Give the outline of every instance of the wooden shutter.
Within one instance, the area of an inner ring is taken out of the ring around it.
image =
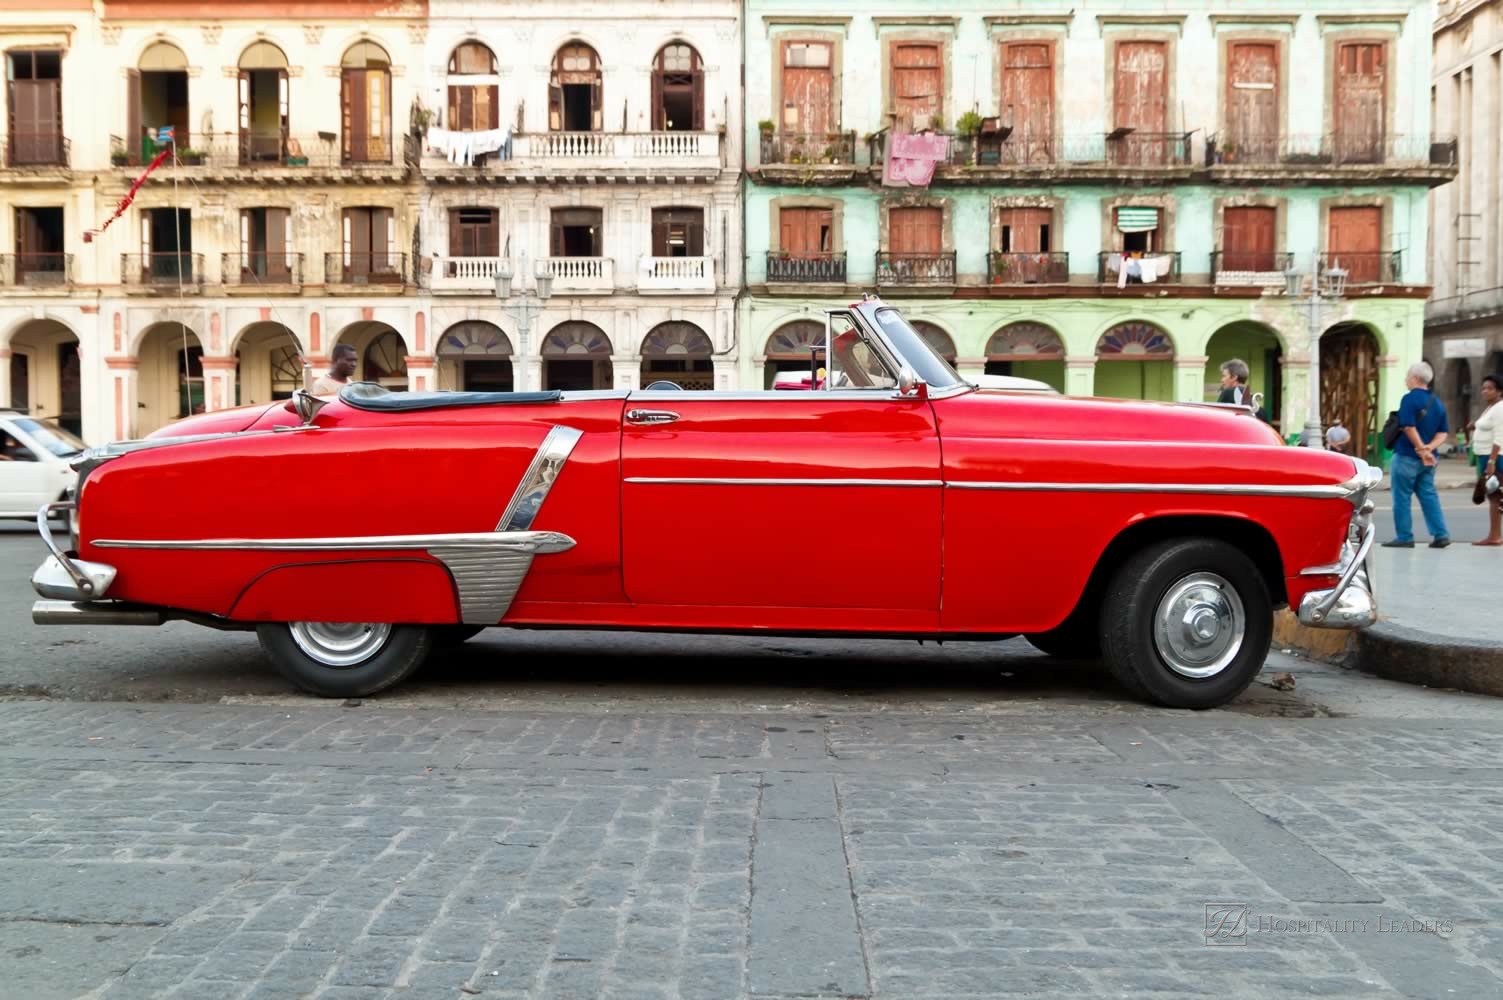
[[[564,226],[565,220],[562,214],[556,210],[550,218],[550,255],[554,257],[561,257],[565,255],[564,234]]]
[[[931,127],[933,119],[941,113],[943,105],[941,46],[937,44],[894,44],[891,54],[893,106],[896,118],[894,129],[900,132],[911,132]]]
[[[241,70],[238,75],[238,123],[242,152],[248,151],[247,142],[247,137],[251,129],[251,74],[245,70]]]
[[[447,116],[445,120],[446,127],[452,131],[461,131],[465,128],[462,123],[460,97],[461,87],[450,84],[447,88]]]
[[[495,84],[481,88],[487,110],[484,127],[494,130],[499,128],[499,88]]]
[[[1277,159],[1279,128],[1278,100],[1279,52],[1277,42],[1237,42],[1229,46],[1228,57],[1226,128],[1228,139],[1221,146],[1221,151],[1234,157],[1234,162],[1270,162]]]
[[[266,226],[266,243],[265,247],[267,264],[266,269],[268,276],[271,280],[286,281],[289,275],[291,262],[287,249],[290,238],[289,226],[290,222],[290,211],[284,208],[269,208],[265,210]]]
[[[1047,42],[1021,42],[1002,44],[1001,104],[999,111],[1002,125],[1011,127],[1013,131],[1009,140],[1022,162],[1047,162],[1051,154],[1054,117],[1054,92],[1053,45]]]
[[[591,82],[591,130],[600,132],[603,128],[603,112],[602,79],[601,75],[597,70]]]
[[[666,115],[664,105],[664,74],[662,70],[655,68],[651,74],[651,92],[650,96],[651,118],[651,128],[656,131],[660,131],[666,128]]]
[[[451,257],[460,257],[473,256],[466,249],[466,228],[459,209],[450,209],[449,216],[448,252]]]
[[[344,267],[347,281],[351,276],[367,276],[371,270],[372,234],[372,217],[375,210],[363,208],[345,209],[345,228]]]
[[[1114,123],[1116,128],[1130,128],[1135,133],[1114,142],[1114,155],[1119,163],[1135,165],[1159,165],[1165,161],[1167,148],[1160,137],[1167,129],[1167,47],[1165,43],[1146,41],[1125,41],[1117,43],[1114,85]]]
[[[563,131],[563,106],[562,87],[555,82],[551,82],[549,88],[549,130],[554,131]]]
[[[391,90],[391,78],[389,73],[383,70],[367,70],[368,84],[366,89],[368,132],[373,133],[369,146],[368,159],[380,162],[387,162],[391,159],[392,141],[391,125],[392,119],[392,110],[390,106]]]
[[[1276,232],[1276,209],[1269,207],[1227,207],[1223,212],[1222,269],[1230,271],[1255,271],[1266,272],[1276,270],[1274,260]]]
[[[942,252],[942,209],[938,207],[908,207],[889,209],[889,250],[896,254],[936,255]]]
[[[1051,238],[1052,210],[1045,208],[1002,209],[999,214],[999,224],[1002,234],[1002,248],[1005,252],[1020,253],[1045,253],[1050,250]]]
[[[785,42],[783,46],[782,97],[784,106],[777,115],[777,127],[780,132],[826,135],[835,129],[834,96],[831,48],[829,44],[818,42]]]
[[[1337,48],[1334,117],[1337,136],[1337,154],[1343,162],[1382,162],[1386,127],[1386,47],[1382,42],[1344,43]]]
[[[695,131],[703,131],[705,127],[704,88],[704,75],[702,71],[695,69],[692,80],[692,114],[691,129]]]
[[[830,241],[833,225],[833,210],[817,208],[785,208],[780,211],[780,246],[782,251],[792,256],[816,255],[831,251]]]
[[[1380,265],[1382,210],[1378,206],[1368,207],[1343,207],[1330,209],[1327,248],[1332,266],[1339,266],[1349,272],[1348,281],[1352,283],[1375,283],[1381,275]]]
[[[651,225],[652,257],[665,257],[669,255],[668,243],[670,223],[670,210],[659,209],[654,211]]]
[[[365,92],[365,71],[358,69],[344,69],[342,75],[342,151],[344,160],[361,161],[365,159],[367,125],[366,110],[362,97]]]
[[[696,209],[689,212],[685,221],[686,237],[686,254],[691,257],[699,257],[704,255],[705,235],[705,227],[704,214],[702,210]]]
[[[125,143],[128,162],[132,164],[140,164],[143,145],[141,117],[142,107],[141,80],[139,70],[129,69],[127,73],[127,90],[126,95],[127,117]]]

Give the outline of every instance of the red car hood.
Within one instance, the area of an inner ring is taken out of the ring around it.
[[[279,408],[285,411],[287,405],[280,400],[267,404],[253,404],[191,416],[178,420],[147,435],[148,439],[193,435],[236,432],[249,429]],[[289,414],[289,424],[298,422],[295,415]]]

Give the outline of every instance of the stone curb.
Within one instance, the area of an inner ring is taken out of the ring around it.
[[[1273,641],[1278,648],[1295,650],[1309,658],[1349,667],[1394,681],[1503,697],[1503,647],[1451,638],[1385,621],[1359,632],[1307,628],[1299,623],[1293,613],[1285,609],[1276,616]]]

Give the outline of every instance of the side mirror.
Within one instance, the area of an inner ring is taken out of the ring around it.
[[[927,383],[920,379],[911,367],[903,366],[899,371],[897,377],[898,395],[903,396],[915,395],[918,399],[926,399],[928,395]]]
[[[304,389],[298,389],[293,392],[293,407],[306,426],[311,424],[318,413],[329,401],[321,399]]]

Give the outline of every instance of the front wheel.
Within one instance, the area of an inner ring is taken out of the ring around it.
[[[324,697],[357,697],[372,694],[397,684],[418,668],[428,656],[433,642],[430,629],[425,626],[358,623],[295,622],[259,624],[256,631],[262,648],[281,674],[300,689]]]
[[[1118,681],[1134,693],[1167,707],[1197,709],[1216,707],[1231,701],[1247,688],[1265,663],[1272,634],[1272,603],[1263,577],[1249,558],[1233,546],[1215,539],[1200,538],[1161,542],[1133,555],[1114,575],[1103,600],[1099,634],[1106,664]]]

